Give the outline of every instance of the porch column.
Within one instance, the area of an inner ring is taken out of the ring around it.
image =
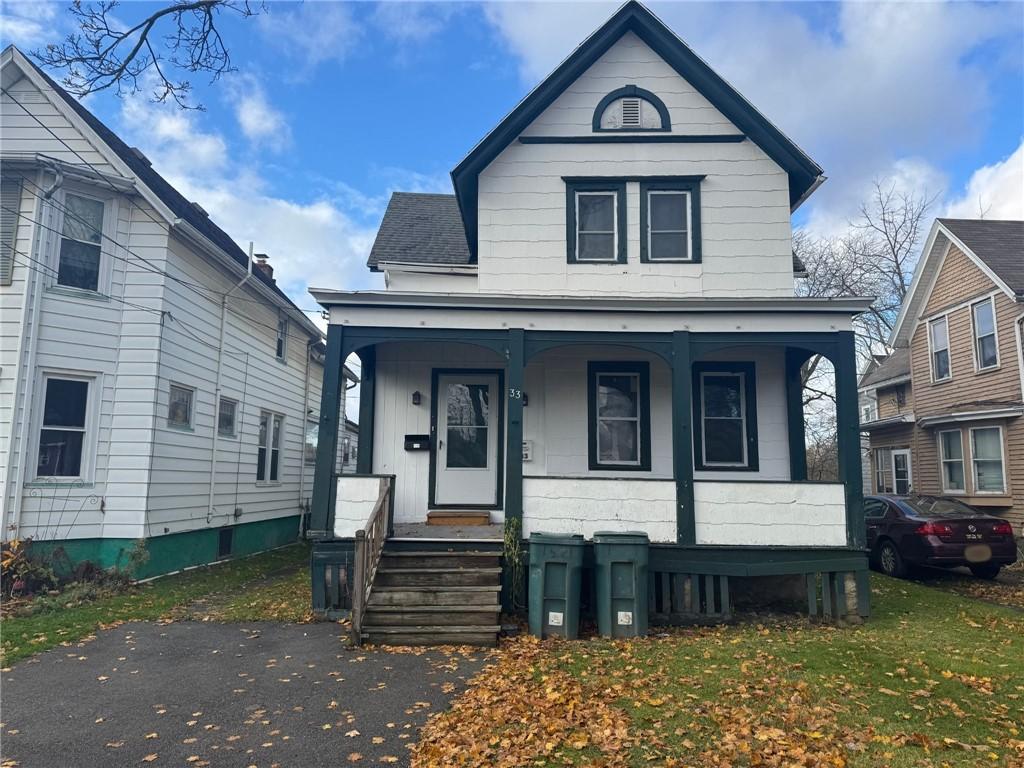
[[[335,479],[342,390],[345,384],[342,354],[344,335],[344,326],[331,324],[328,328],[320,411],[319,428],[312,501],[310,528],[307,532],[308,538],[323,538],[332,535],[329,526],[332,503],[335,496]]]
[[[864,547],[866,537],[862,503],[863,499],[860,446],[855,339],[853,331],[840,331],[838,335],[838,349],[834,360],[836,384],[837,437],[839,478],[845,484],[846,514],[848,542],[851,546]]]
[[[357,457],[357,474],[371,474],[373,470],[375,397],[376,381],[376,346],[367,346],[358,353],[360,360],[360,392],[358,450]]]
[[[523,407],[524,372],[525,364],[525,333],[523,329],[509,329],[508,334],[507,361],[507,394],[503,395],[508,403],[505,456],[506,468],[504,510],[506,521],[517,519],[521,526],[522,516],[522,472]]]
[[[790,471],[790,481],[807,481],[807,468],[805,426],[803,407],[802,367],[808,358],[807,351],[797,348],[785,347],[785,375]]]
[[[672,422],[674,475],[676,489],[677,543],[691,545],[696,544],[693,474],[692,410],[692,375],[690,331],[674,331],[672,341]]]

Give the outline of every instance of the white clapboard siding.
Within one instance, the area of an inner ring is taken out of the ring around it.
[[[479,291],[612,296],[793,296],[788,175],[756,145],[748,140],[739,143],[649,144],[510,144],[479,176]],[[627,183],[627,265],[566,264],[565,177],[681,176],[706,175],[701,187],[702,264],[641,264],[639,258],[640,223],[638,182]],[[631,83],[656,93],[667,105],[675,134],[736,134],[740,131],[642,41],[630,32],[617,42],[522,132],[528,136],[592,136],[591,120],[596,105],[607,92]]]

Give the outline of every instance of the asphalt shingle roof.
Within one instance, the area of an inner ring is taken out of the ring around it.
[[[938,220],[957,237],[1003,281],[1016,295],[1024,295],[1024,220],[949,219],[942,218]]]
[[[896,378],[910,375],[910,348],[898,348],[875,368],[867,373],[861,380],[860,386],[865,387]]]
[[[462,265],[469,264],[471,260],[461,216],[455,195],[422,193],[394,192],[389,202],[368,259],[368,266],[375,271],[382,262],[399,262],[421,264],[439,264]]]

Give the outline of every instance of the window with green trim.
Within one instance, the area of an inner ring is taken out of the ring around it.
[[[626,182],[622,180],[566,180],[567,196],[567,259],[569,263],[603,263],[614,264],[626,262]]]
[[[757,471],[758,462],[755,365],[749,362],[710,362],[694,364],[694,435],[695,469],[706,470]]]
[[[699,179],[679,179],[673,180],[640,181],[641,242],[640,247],[641,262],[701,262],[701,255]]]
[[[607,469],[624,470],[650,470],[650,402],[649,365],[645,362],[630,361],[626,362],[592,362],[588,364],[589,463],[591,470]]]

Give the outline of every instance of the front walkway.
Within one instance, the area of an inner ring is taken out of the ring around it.
[[[448,701],[483,664],[484,653],[461,653],[434,649],[424,652],[391,653],[346,647],[343,626],[327,623],[303,625],[134,622],[100,632],[94,641],[55,649],[17,664],[3,675],[2,764],[28,768],[51,768],[55,765],[103,768],[114,765],[301,766],[390,763],[407,765],[409,745],[430,714],[445,707]]]

